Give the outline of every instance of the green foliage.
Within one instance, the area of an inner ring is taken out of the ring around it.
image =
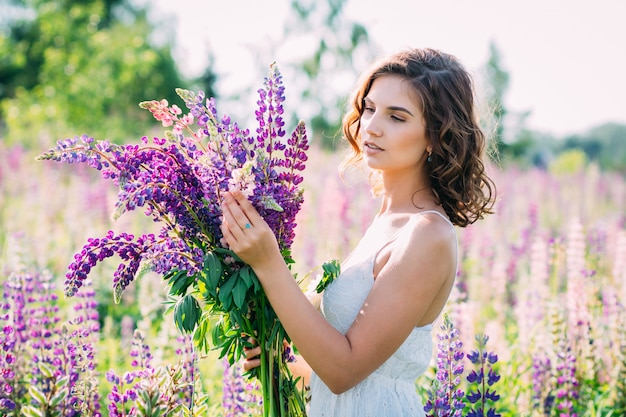
[[[322,277],[318,285],[316,286],[315,291],[318,293],[322,293],[326,288],[329,285],[339,276],[340,272],[340,262],[337,260],[332,260],[327,262],[322,265],[323,273]]]
[[[491,159],[504,166],[513,163],[520,163],[526,166],[534,144],[534,134],[525,128],[526,118],[531,114],[528,112],[514,113],[508,110],[505,105],[505,100],[510,78],[509,72],[504,68],[502,55],[495,43],[491,42],[489,46],[490,51],[488,60],[484,67],[486,103],[487,107],[484,111],[487,116],[483,127],[490,139],[489,146],[490,150],[489,155]]]
[[[495,125],[493,135],[493,139],[497,147],[502,147],[504,140],[504,127],[503,125],[504,119],[508,112],[504,105],[504,98],[509,85],[509,73],[503,67],[501,53],[493,41],[489,44],[490,52],[489,58],[485,68],[486,76],[489,83],[487,94],[488,105],[494,118]]]
[[[549,170],[553,175],[571,174],[579,172],[585,168],[587,161],[586,155],[582,150],[576,149],[572,149],[562,153],[553,161],[549,164]]]
[[[62,1],[26,1],[26,6],[35,13],[35,18],[9,22],[9,30],[0,35],[0,72],[3,76],[0,116],[6,128],[5,140],[9,143],[20,143],[26,146],[35,146],[41,136],[48,143],[53,140],[84,133],[103,139],[118,141],[131,136],[137,136],[148,129],[149,117],[136,106],[139,101],[154,97],[174,97],[173,91],[181,82],[168,45],[154,46],[149,39],[153,30],[144,12],[127,7],[116,13],[124,3],[120,0],[91,0],[78,2]],[[140,122],[128,124],[129,113],[131,118]]]
[[[559,159],[569,160],[573,164],[571,152],[583,154],[587,162],[596,163],[603,171],[626,172],[626,125],[607,123],[591,129],[583,133],[562,137],[557,137],[530,130],[524,128],[517,132],[515,141],[502,143],[498,150],[497,158],[502,161],[502,165],[516,165],[524,168],[535,167],[546,168],[550,165],[561,164],[565,161]],[[580,159],[580,155],[576,157]]]
[[[307,120],[314,140],[319,140],[323,148],[332,149],[336,147],[335,139],[340,132],[343,110],[346,106],[349,93],[355,79],[371,56],[375,55],[366,27],[359,23],[348,19],[343,12],[347,0],[328,0],[320,2],[313,0],[291,0],[291,14],[288,18],[285,28],[285,38],[310,37],[314,32],[317,45],[306,52],[305,57],[293,64],[294,76],[302,79],[295,83],[304,86],[300,92],[300,96],[306,104],[305,108],[308,113],[298,115],[293,118]]]
[[[615,171],[626,172],[626,125],[622,125],[613,123],[608,123],[596,127],[585,133],[571,136],[564,138],[562,149],[565,151],[572,149],[580,149],[586,156],[591,161],[597,162],[603,169]]]

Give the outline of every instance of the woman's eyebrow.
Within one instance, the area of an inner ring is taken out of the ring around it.
[[[387,107],[388,110],[405,112],[411,116],[414,116],[409,110],[403,107],[399,106],[391,106]]]
[[[409,115],[414,117],[413,113],[406,108],[405,108],[401,106],[388,106],[387,109],[393,111],[400,111],[409,114]],[[362,100],[366,103],[371,104],[375,104],[372,100],[367,97],[366,97]]]

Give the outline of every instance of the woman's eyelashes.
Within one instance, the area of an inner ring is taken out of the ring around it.
[[[400,122],[404,122],[406,121],[404,117],[398,115],[393,113],[392,112],[389,116],[393,121]],[[365,106],[363,112],[369,114],[373,114],[376,112],[376,108],[371,106]]]

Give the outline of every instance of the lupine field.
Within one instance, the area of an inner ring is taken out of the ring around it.
[[[430,416],[626,416],[626,180],[623,175],[603,172],[593,165],[548,169],[489,169],[499,189],[495,215],[458,232],[460,257],[457,285],[433,335],[435,346],[431,369],[415,383]],[[135,280],[126,290],[119,305],[114,303],[111,282],[116,262],[101,263],[90,275],[91,282],[70,299],[63,295],[64,275],[73,255],[90,237],[103,236],[108,230],[145,233],[157,227],[144,216],[131,212],[111,222],[116,191],[89,168],[34,161],[37,153],[0,145],[0,280],[3,286],[0,416],[155,416],[159,415],[234,416],[259,415],[261,407],[256,386],[242,377],[239,367],[227,367],[215,352],[202,356],[195,351],[189,337],[179,334],[168,311],[167,292],[160,277],[147,273]],[[328,154],[312,146],[305,176],[305,203],[300,213],[293,250],[294,270],[303,287],[320,272],[321,263],[345,257],[378,209],[378,201],[370,196],[363,172],[351,172],[342,180],[336,170],[342,155]],[[54,144],[45,143],[41,152]]]

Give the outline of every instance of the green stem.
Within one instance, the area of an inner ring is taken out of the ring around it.
[[[266,331],[265,314],[265,300],[262,299],[259,305],[260,314],[259,317],[259,324],[258,335],[259,339],[258,342],[262,348],[261,351],[261,362],[259,378],[262,386],[263,404],[263,417],[270,417],[271,393],[270,380],[268,380],[268,355],[263,338],[267,335]]]

